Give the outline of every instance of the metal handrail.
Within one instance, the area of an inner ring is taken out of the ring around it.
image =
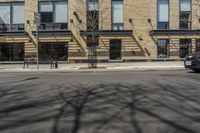
[[[112,30],[124,30],[124,24],[122,23],[112,23]],[[118,29],[115,29],[116,28]]]
[[[67,30],[68,28],[68,23],[41,23],[40,26],[39,30]]]
[[[17,31],[23,31],[24,29],[24,24],[0,24],[0,31],[3,32]]]

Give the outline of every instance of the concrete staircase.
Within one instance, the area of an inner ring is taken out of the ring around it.
[[[87,45],[85,41],[81,36],[80,34],[80,30],[75,27],[74,23],[71,23],[71,30],[73,38],[74,38],[79,45],[81,49],[87,57],[88,54],[87,47]]]
[[[145,56],[148,57],[152,56],[151,55],[150,50],[149,52],[148,46],[147,46],[142,42],[141,38],[138,34],[134,28],[132,31],[133,32],[132,37],[134,40],[142,50],[143,51]]]

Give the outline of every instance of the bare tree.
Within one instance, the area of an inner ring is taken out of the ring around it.
[[[99,39],[99,35],[101,30],[103,26],[103,21],[109,16],[105,15],[107,10],[103,5],[103,2],[104,4],[105,0],[80,0],[78,4],[74,5],[74,15],[79,24],[77,26],[79,29],[84,31],[86,36],[84,38],[86,42],[88,50],[88,55],[89,67],[92,68],[96,68],[97,66],[97,51]]]

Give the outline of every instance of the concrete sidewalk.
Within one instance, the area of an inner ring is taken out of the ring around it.
[[[27,68],[23,69],[23,64],[16,64],[4,65],[0,65],[0,72],[79,72],[106,71],[125,71],[144,70],[179,70],[184,69],[184,63],[181,61],[169,61],[163,62],[138,62],[122,63],[98,63],[98,68],[96,69],[88,69],[88,64],[86,63],[68,64],[60,64],[58,65],[58,69],[51,69],[49,64],[41,64],[39,70],[37,70],[37,66],[35,64],[33,65],[29,65],[29,68]]]

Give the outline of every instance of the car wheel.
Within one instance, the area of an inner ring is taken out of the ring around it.
[[[200,70],[198,69],[193,69],[194,72],[199,73],[200,73]]]

